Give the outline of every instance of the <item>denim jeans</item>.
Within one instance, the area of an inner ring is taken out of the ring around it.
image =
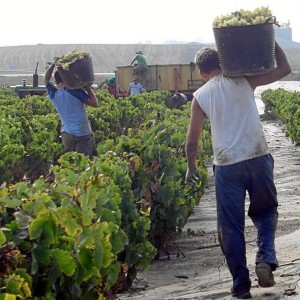
[[[257,242],[258,250],[256,258],[256,263],[261,262],[266,262],[271,264],[274,271],[278,264],[276,257],[275,247],[274,242],[278,216],[277,208],[278,204],[277,199],[277,195],[273,177],[274,161],[272,156],[270,154],[226,166],[214,166],[214,170],[216,190],[219,242],[226,259],[227,264],[233,278],[233,288],[236,293],[241,293],[250,290],[250,284],[249,271],[247,267],[245,238],[244,234],[245,220],[245,205],[246,191],[249,195],[250,203],[248,213],[257,229]]]

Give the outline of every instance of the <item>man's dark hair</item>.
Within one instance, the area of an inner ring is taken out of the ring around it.
[[[220,65],[218,53],[216,49],[207,47],[205,47],[200,50],[197,53],[195,57],[195,62],[197,65],[200,71],[202,71],[206,73],[210,73],[212,71],[220,68]]]
[[[54,74],[55,83],[58,84],[62,82],[63,82],[63,80],[58,70],[56,70]]]

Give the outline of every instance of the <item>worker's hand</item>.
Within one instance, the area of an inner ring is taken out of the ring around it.
[[[82,88],[86,91],[87,91],[87,92],[92,90],[92,87],[90,85],[86,85]]]
[[[56,65],[58,61],[60,58],[61,57],[54,57],[52,63],[52,64]]]
[[[194,168],[188,168],[187,173],[186,171],[185,182],[188,186],[189,185],[193,186],[194,185],[201,180],[201,175],[197,167],[192,167]]]

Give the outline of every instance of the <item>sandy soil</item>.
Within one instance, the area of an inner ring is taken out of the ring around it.
[[[218,243],[216,229],[216,218],[215,195],[212,171],[212,167],[208,166],[210,177],[205,193],[185,227],[182,237],[175,242],[171,250],[171,255],[169,259],[165,256],[152,263],[149,269],[140,272],[132,288],[128,292],[118,295],[123,300],[127,299],[134,300],[143,299],[147,300],[200,299],[232,299],[230,291],[232,280]],[[283,126],[274,120],[264,119],[262,114],[262,124],[269,144],[270,150],[275,160],[275,180],[278,192],[279,208],[279,220],[276,238],[276,248],[279,262],[279,266],[274,273],[276,284],[273,288],[260,288],[257,283],[257,279],[254,271],[256,250],[256,231],[250,219],[246,215],[246,227],[245,231],[247,247],[247,260],[252,282],[251,294],[254,299],[266,299],[273,300],[286,299],[293,300],[300,299],[300,147],[293,144],[285,135]],[[263,115],[263,105],[260,98],[261,89],[256,92],[258,109]],[[273,84],[270,88],[282,87],[290,90],[290,84],[281,83],[276,85]],[[291,87],[299,90],[299,81]],[[246,207],[249,203],[246,198]]]

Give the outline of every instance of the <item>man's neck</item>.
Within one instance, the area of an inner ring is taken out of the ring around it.
[[[222,72],[223,71],[219,68],[217,69],[216,69],[210,72],[211,73],[205,73],[207,72],[200,71],[200,75],[203,80],[206,81],[207,81],[211,79],[216,76],[220,75]]]
[[[209,74],[209,79],[210,79],[221,74],[222,74],[222,70],[221,69],[217,69],[215,70],[210,73]]]

